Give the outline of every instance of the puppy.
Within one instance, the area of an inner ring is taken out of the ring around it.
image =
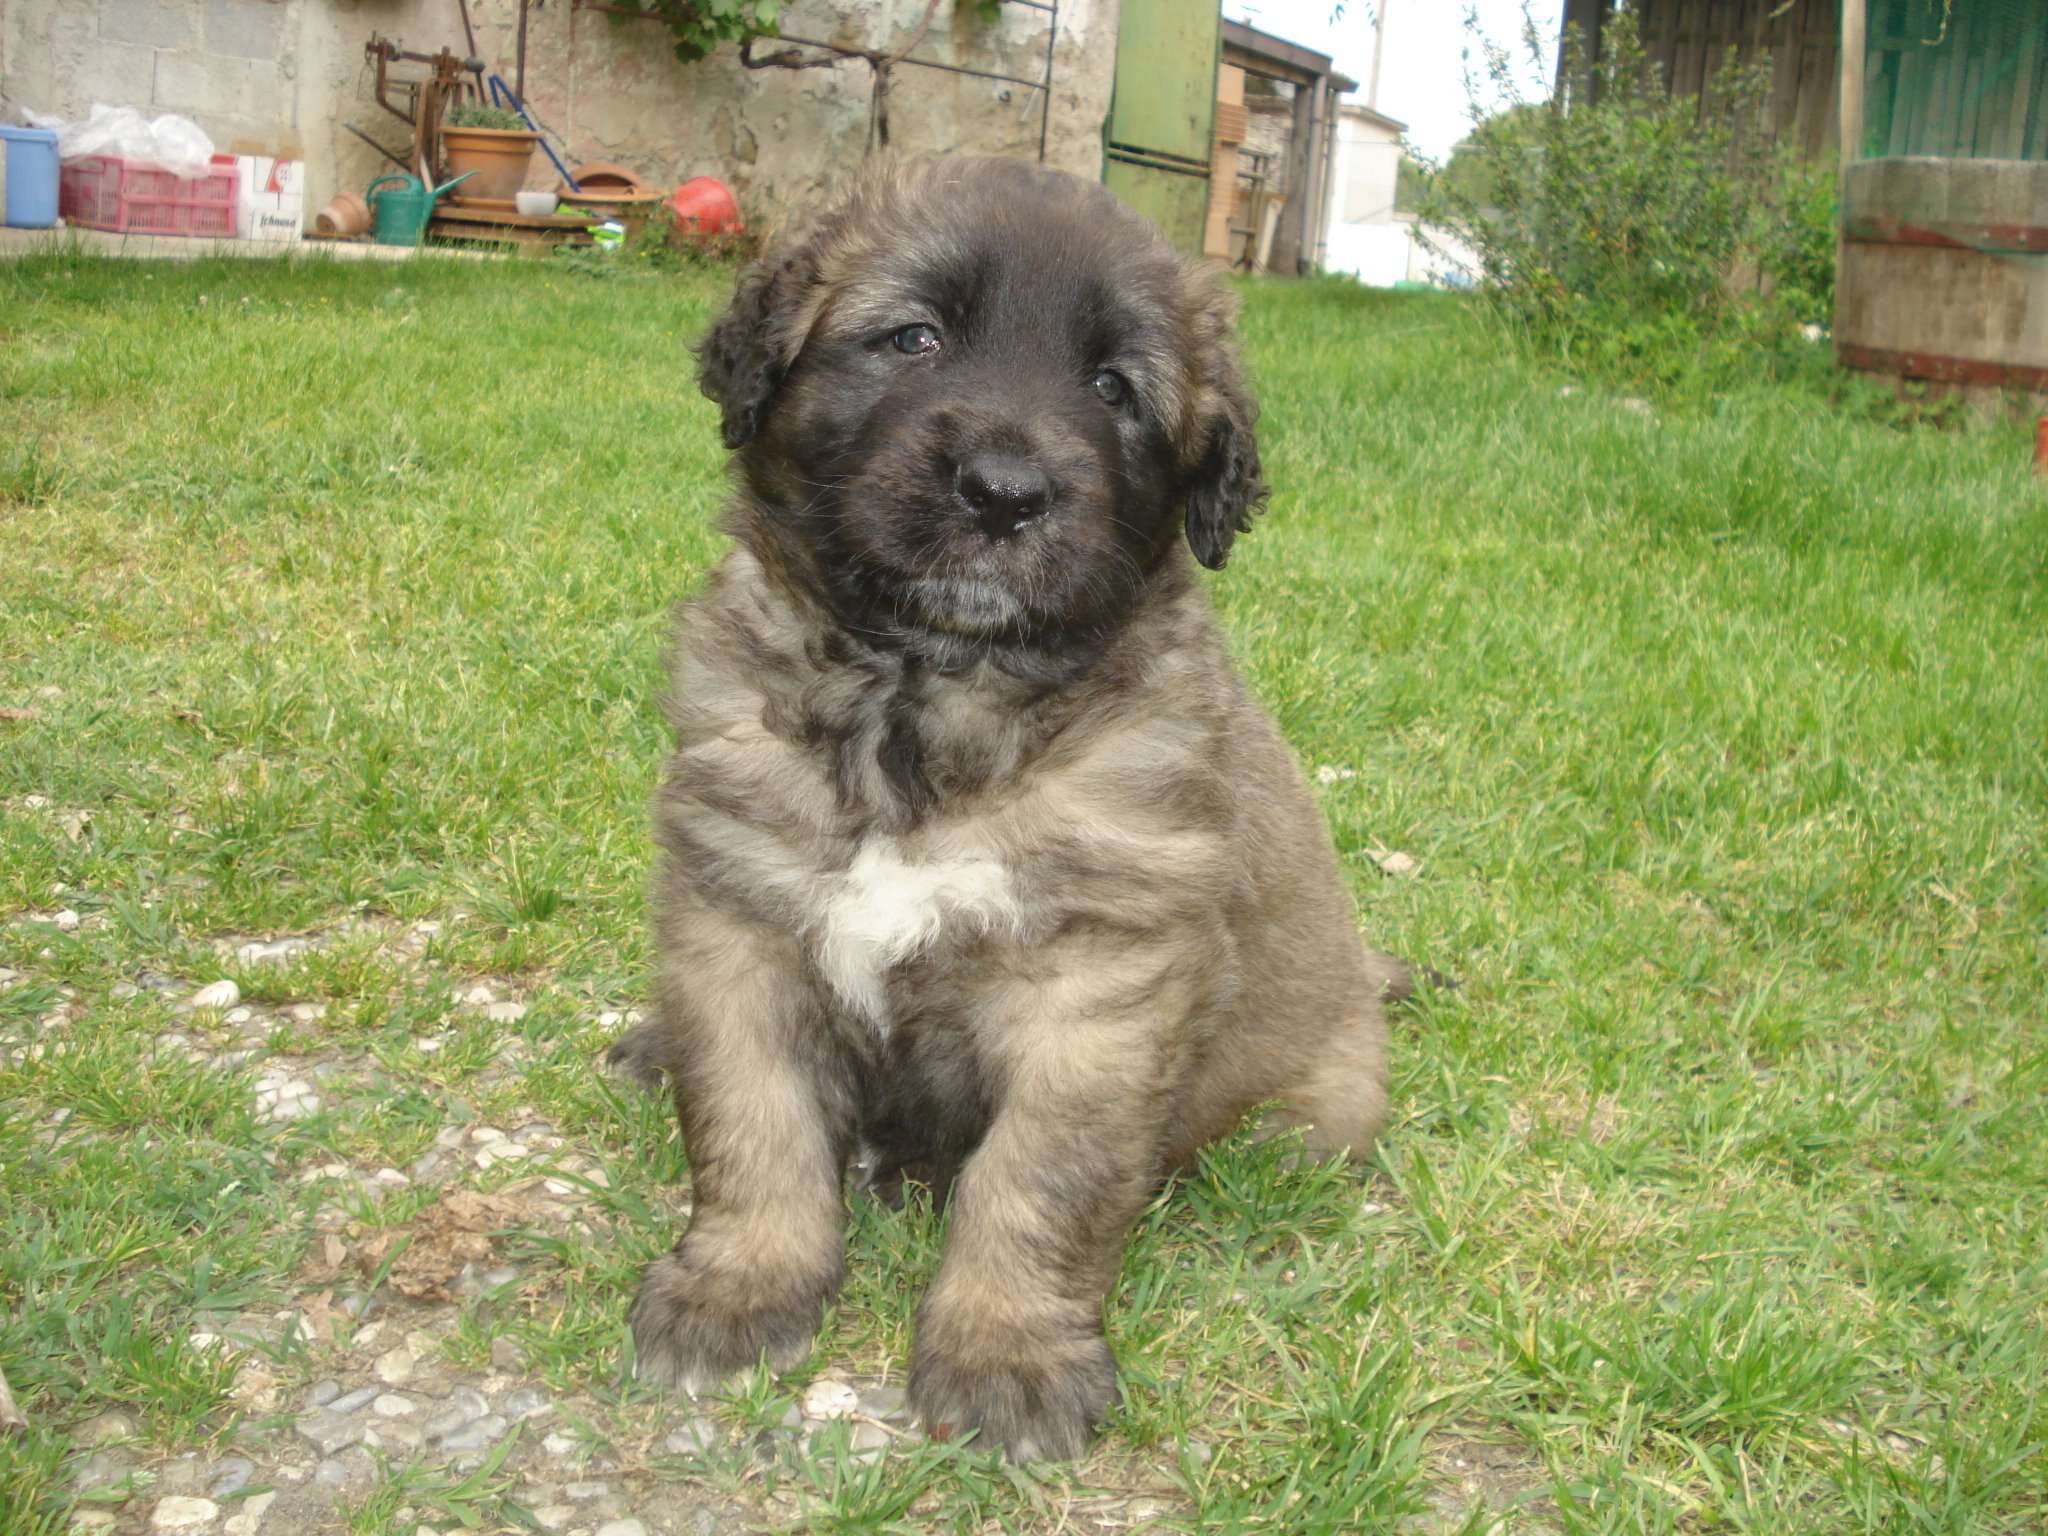
[[[917,1314],[909,1397],[935,1432],[978,1436],[1019,1459],[1075,1457],[1115,1392],[1101,1315],[1131,1221],[1167,1174],[1264,1102],[1317,1153],[1366,1154],[1386,1111],[1382,998],[1407,990],[1406,967],[1362,948],[1320,813],[1278,732],[1235,673],[1188,556],[1217,569],[1266,496],[1226,291],[1101,186],[1022,162],[984,159],[883,166],[863,174],[811,231],[749,270],[701,349],[701,388],[719,405],[739,487],[725,522],[737,546],[680,616],[668,710],[677,745],[655,799],[654,1008],[611,1052],[616,1066],[672,1086],[694,1181],[689,1230],[646,1272],[631,1314],[639,1374],[697,1393],[762,1361],[781,1369],[801,1361],[842,1276],[843,1184],[857,1154],[885,1193],[912,1178],[952,1201],[943,1263]]]

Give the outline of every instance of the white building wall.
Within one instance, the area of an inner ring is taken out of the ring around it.
[[[1462,248],[1439,233],[1432,236],[1437,245],[1450,247],[1447,256],[1429,250],[1418,237],[1412,214],[1395,211],[1401,150],[1398,127],[1359,111],[1341,108],[1336,130],[1324,269],[1354,275],[1367,285],[1386,287],[1404,281],[1432,282],[1441,286],[1462,287],[1468,284]]]

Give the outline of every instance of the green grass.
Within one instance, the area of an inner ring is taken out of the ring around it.
[[[1212,590],[1248,671],[1311,769],[1374,941],[1458,976],[1397,1021],[1396,1119],[1374,1173],[1289,1168],[1283,1148],[1232,1142],[1144,1216],[1107,1315],[1127,1394],[1087,1463],[1023,1471],[951,1445],[761,1467],[744,1431],[779,1419],[797,1382],[761,1382],[718,1412],[729,1446],[657,1468],[747,1503],[764,1523],[844,1532],[1159,1523],[1208,1533],[1446,1530],[2020,1533],[2048,1525],[2048,763],[2048,506],[2016,428],[1901,433],[1793,387],[1658,400],[1649,417],[1527,365],[1457,301],[1273,284],[1246,298],[1274,506]],[[467,1307],[446,1348],[472,1366],[507,1336],[542,1380],[603,1406],[600,1439],[663,1414],[618,1381],[624,1305],[636,1266],[669,1241],[680,1163],[663,1108],[615,1092],[589,1065],[643,985],[646,799],[663,747],[655,702],[666,613],[718,557],[719,450],[685,350],[723,295],[717,275],[601,281],[547,266],[118,265],[56,256],[0,267],[0,708],[0,811],[0,1034],[0,1357],[33,1427],[0,1445],[0,1533],[62,1530],[69,1428],[116,1408],[165,1449],[230,1435],[234,1368],[188,1339],[212,1319],[289,1302],[322,1194],[300,1175],[331,1161],[405,1167],[445,1124],[548,1118],[605,1172],[580,1233],[530,1233],[511,1258],[535,1283]],[[251,1112],[258,1062],[213,1070],[152,1049],[164,1029],[226,1041],[218,1019],[175,1019],[142,974],[236,979],[257,1004],[326,1003],[272,1043],[339,1063],[316,1114],[278,1126]],[[849,1284],[812,1364],[898,1371],[941,1234],[931,1214],[859,1208]],[[497,1515],[506,1480],[398,1468],[350,1518],[372,1531],[403,1506]],[[239,966],[223,937],[341,934],[284,969]],[[515,985],[531,1008],[516,1024],[484,1024],[459,993],[485,976]],[[407,1220],[412,1194],[355,1209],[353,1234]],[[423,918],[444,924],[415,958],[390,939]],[[1367,850],[1410,853],[1416,876],[1381,875]]]

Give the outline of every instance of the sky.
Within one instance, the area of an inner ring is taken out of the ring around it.
[[[1339,0],[1223,0],[1223,15],[1332,57],[1338,69],[1361,83],[1345,100],[1364,104],[1371,74],[1375,8],[1384,8],[1386,18],[1385,56],[1381,66],[1377,110],[1408,124],[1408,141],[1426,156],[1441,161],[1473,125],[1464,78],[1468,51],[1478,60],[1465,20],[1474,12],[1483,35],[1500,44],[1518,46],[1523,22],[1523,0],[1343,0],[1342,18],[1331,21]],[[1529,0],[1529,7],[1553,57],[1562,0]],[[1547,85],[1525,68],[1529,94],[1543,95]]]

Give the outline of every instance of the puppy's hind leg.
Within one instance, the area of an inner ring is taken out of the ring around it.
[[[1365,952],[1366,993],[1332,1029],[1298,1085],[1284,1094],[1281,1108],[1266,1122],[1269,1133],[1301,1129],[1309,1155],[1320,1158],[1341,1155],[1358,1162],[1368,1156],[1384,1124],[1388,1110],[1385,1003],[1411,999],[1418,985],[1440,985],[1443,979],[1429,969],[1418,972],[1403,960],[1373,951]]]
[[[823,1024],[793,942],[687,903],[659,914],[657,995],[664,1037],[646,1051],[671,1076],[692,1176],[693,1211],[689,1228],[672,1251],[648,1264],[631,1313],[637,1374],[652,1382],[701,1393],[764,1359],[773,1370],[801,1361],[840,1280],[845,1209],[840,1189],[854,1122],[852,1072],[836,1039]]]
[[[1300,1129],[1309,1156],[1319,1159],[1340,1155],[1359,1162],[1369,1156],[1387,1116],[1388,1101],[1384,1023],[1378,1003],[1373,1003],[1334,1028],[1301,1083],[1286,1093],[1279,1108],[1267,1120],[1263,1129],[1270,1134]]]

